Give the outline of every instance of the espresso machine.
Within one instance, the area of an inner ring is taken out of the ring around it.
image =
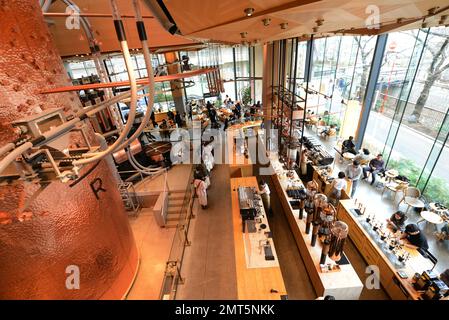
[[[431,281],[425,293],[422,295],[424,300],[438,300],[448,295],[449,293],[449,288],[446,283],[441,280],[438,279],[436,280]]]
[[[255,195],[257,192],[255,188],[247,187],[238,187],[238,193],[240,212],[242,219],[242,224],[244,234],[246,230],[246,226],[248,223],[248,232],[253,233],[257,231],[255,225],[254,219],[261,213],[261,205],[259,197]]]
[[[440,279],[439,278],[438,276],[434,271],[430,270],[426,270],[428,271],[424,271],[414,284],[415,289],[418,290],[427,290],[431,284],[433,282]]]

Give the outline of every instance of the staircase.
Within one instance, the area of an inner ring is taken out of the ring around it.
[[[177,226],[181,219],[185,219],[185,215],[187,214],[188,201],[190,200],[186,196],[185,190],[179,191],[170,191],[168,197],[168,207],[166,217],[166,221],[165,228],[173,228]]]

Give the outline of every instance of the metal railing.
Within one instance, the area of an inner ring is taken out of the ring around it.
[[[178,285],[184,283],[184,280],[181,274],[182,270],[182,265],[185,251],[185,247],[191,244],[189,240],[188,235],[191,219],[194,218],[193,210],[194,194],[195,194],[193,185],[189,183],[186,189],[181,208],[180,214],[173,241],[166,267],[164,278],[160,294],[160,299],[165,300],[174,300],[176,296]],[[188,180],[188,181],[192,181],[193,177],[193,167]]]
[[[435,138],[438,134],[440,127],[445,116],[445,112],[444,112],[425,106],[423,108],[418,122],[408,121],[411,117],[416,105],[415,103],[408,102],[405,108],[403,119],[404,124],[414,129],[418,130]],[[405,105],[406,101],[393,96],[378,92],[377,99],[374,101],[373,110],[389,118],[393,119],[397,111],[396,109],[398,102]],[[449,128],[442,128],[443,132],[449,131]]]

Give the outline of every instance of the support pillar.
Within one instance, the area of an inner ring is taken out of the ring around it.
[[[373,57],[371,68],[367,84],[361,112],[355,138],[356,142],[356,150],[360,149],[362,144],[366,129],[369,117],[370,112],[375,96],[375,92],[378,79],[385,49],[388,37],[388,34],[383,34],[378,36]]]
[[[185,107],[185,100],[183,86],[180,82],[174,81],[170,81],[170,86],[173,98],[175,104],[176,112],[181,113],[186,112]],[[173,62],[179,61],[178,52],[169,52],[164,54],[167,65],[167,71],[169,75],[176,74],[181,72],[180,65],[181,64]]]

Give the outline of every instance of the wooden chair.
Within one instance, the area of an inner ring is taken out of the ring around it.
[[[398,205],[399,205],[403,202],[408,205],[406,212],[406,213],[409,211],[410,207],[419,208],[424,208],[425,204],[419,199],[421,195],[420,191],[418,188],[414,187],[408,187],[404,190],[403,197],[401,200]]]
[[[399,182],[391,181],[393,182],[386,183],[383,188],[383,190],[381,196],[382,197],[385,191],[388,190],[389,190],[394,193],[394,195],[393,199],[397,199],[396,198],[398,192],[403,192],[407,189],[409,184],[406,182]]]

